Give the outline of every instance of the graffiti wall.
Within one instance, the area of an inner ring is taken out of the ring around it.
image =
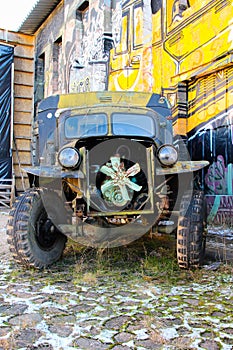
[[[118,0],[115,7],[113,10],[113,16],[116,20],[113,24],[113,32],[114,48],[111,52],[109,81],[108,90],[115,90],[152,91],[153,84],[152,69],[152,35],[153,31],[152,24],[152,16],[151,5],[149,1],[145,1],[139,0],[122,2]],[[119,31],[120,18],[121,16],[121,26]]]
[[[209,161],[210,165],[202,172],[201,181],[207,195],[207,209],[209,217],[209,222],[231,225],[233,221],[231,216],[233,196],[233,170],[232,166],[233,162],[233,67],[230,66],[207,75],[193,80],[188,84],[188,123],[189,129],[187,134],[191,157],[195,159],[203,158]]]
[[[198,175],[201,187],[205,189],[208,200],[207,208],[210,221],[217,223],[230,222],[232,203],[232,190],[233,138],[232,134],[233,122],[232,118],[233,110],[233,57],[231,53],[233,42],[233,1],[218,0],[214,1],[174,0],[144,0],[140,17],[137,9],[141,6],[138,0],[119,3],[115,11],[119,14],[122,12],[122,22],[121,31],[115,40],[116,46],[111,52],[110,63],[109,90],[145,90],[164,94],[169,100],[173,108],[173,127],[175,136],[180,134],[186,140],[193,160],[207,159],[211,164]],[[145,35],[141,43],[137,46],[135,36],[139,42],[141,32],[149,33],[151,27],[151,35]]]
[[[108,4],[103,0],[93,0],[82,16],[82,28],[80,33],[79,31],[80,40],[73,41],[74,45],[73,50],[76,51],[76,55],[73,55],[73,64],[69,72],[69,76],[66,77],[69,82],[69,92],[100,91],[106,90],[107,78],[108,71],[109,51],[110,50],[112,41],[108,26],[106,23],[107,18],[110,20],[109,14],[111,13],[110,2]],[[79,53],[75,47],[80,43]]]

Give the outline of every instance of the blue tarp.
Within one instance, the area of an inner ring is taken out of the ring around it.
[[[12,79],[11,80],[12,73],[12,67],[14,51],[13,47],[8,46],[0,44],[0,178],[12,178],[12,155],[10,142],[11,140],[11,101]]]

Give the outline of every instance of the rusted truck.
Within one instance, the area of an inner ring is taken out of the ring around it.
[[[205,244],[205,209],[203,192],[197,185],[194,175],[208,163],[204,161],[197,162],[191,161],[185,146],[180,143],[175,148],[173,141],[171,110],[165,97],[154,93],[132,92],[90,92],[52,96],[40,102],[33,126],[32,135],[32,166],[23,170],[28,173],[30,188],[16,199],[9,217],[7,233],[11,251],[16,261],[28,267],[44,268],[58,260],[61,256],[68,238],[87,246],[106,248],[129,244],[147,233],[159,230],[176,236],[177,244],[177,258],[180,268],[191,268],[199,266],[203,259]]]

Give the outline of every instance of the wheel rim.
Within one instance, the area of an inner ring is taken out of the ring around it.
[[[57,236],[56,228],[52,222],[48,217],[45,211],[41,213],[41,214],[38,218],[36,228],[36,239],[41,249],[45,250],[49,250],[53,247],[55,242],[56,242]]]

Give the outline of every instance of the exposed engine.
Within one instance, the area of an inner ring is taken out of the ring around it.
[[[141,169],[138,163],[135,164],[126,171],[124,162],[120,160],[120,155],[115,155],[117,156],[111,157],[110,162],[100,168],[100,172],[106,175],[108,177],[103,182],[101,186],[101,192],[104,199],[111,205],[111,203],[117,206],[121,207],[126,205],[130,200],[131,202],[134,192],[134,191],[139,192],[143,186],[137,185],[135,175],[139,173]]]
[[[146,176],[139,164],[122,158],[118,155],[110,157],[110,161],[101,166],[96,178],[96,186],[100,195],[104,202],[105,210],[112,211],[141,209],[139,208],[147,201],[148,195],[148,186]],[[102,205],[101,209],[103,209]]]
[[[151,209],[151,194],[148,187],[152,180],[151,174],[149,176],[150,180],[148,183],[148,164],[152,153],[150,147],[146,147],[141,143],[129,140],[122,140],[106,141],[96,147],[89,149],[85,147],[84,152],[87,161],[86,163],[87,167],[83,170],[87,175],[86,189],[81,192],[79,188],[85,188],[79,179],[66,179],[66,182],[73,194],[71,197],[73,202],[72,206],[75,208],[77,216],[81,217],[85,220],[99,216],[101,217],[105,216],[105,219],[113,224],[121,225],[135,219],[138,215],[137,210],[143,210],[148,204]]]

